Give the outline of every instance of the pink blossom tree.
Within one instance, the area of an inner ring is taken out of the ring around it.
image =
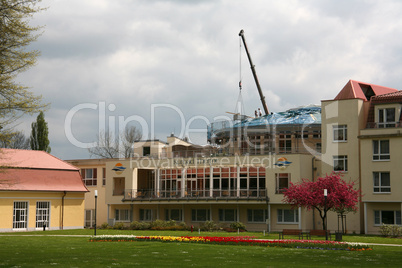
[[[290,182],[290,186],[284,193],[284,202],[292,205],[292,208],[304,207],[308,210],[317,209],[322,220],[323,224],[323,230],[327,230],[325,221],[328,211],[333,211],[342,215],[351,211],[356,212],[358,209],[358,201],[360,197],[360,191],[354,189],[354,182],[346,182],[337,174],[331,174],[323,178],[319,177],[314,182],[303,178],[301,182],[295,183]],[[324,195],[324,189],[327,189],[327,196],[326,201]]]

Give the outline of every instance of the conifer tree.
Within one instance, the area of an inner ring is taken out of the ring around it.
[[[48,133],[49,135],[48,127],[47,123],[44,118],[44,113],[40,112],[35,123],[34,121],[31,126],[32,130],[30,140],[31,149],[34,150],[39,150],[44,151],[50,153],[51,151],[49,144]]]

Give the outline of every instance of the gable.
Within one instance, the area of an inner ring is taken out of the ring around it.
[[[369,101],[373,96],[377,96],[390,93],[397,92],[397,90],[392,88],[385,87],[367,83],[357,81],[353,80],[349,80],[348,82],[338,94],[334,100],[357,99],[361,99],[365,101]]]

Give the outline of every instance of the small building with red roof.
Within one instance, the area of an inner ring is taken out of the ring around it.
[[[25,231],[42,230],[75,229],[84,227],[84,206],[85,194],[88,190],[83,183],[78,169],[71,165],[43,151],[8,149],[0,149],[0,232],[11,231]]]

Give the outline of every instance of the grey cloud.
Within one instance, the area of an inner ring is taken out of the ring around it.
[[[399,14],[402,4],[398,1],[334,1],[324,0],[294,1],[268,1],[264,0],[242,1],[112,1],[108,0],[86,1],[56,1],[44,0],[43,4],[50,9],[34,16],[33,24],[46,25],[43,35],[31,46],[43,52],[37,65],[20,77],[21,82],[28,85],[52,104],[49,114],[52,153],[63,158],[88,157],[87,151],[72,146],[63,134],[65,114],[77,104],[104,102],[116,105],[116,111],[108,112],[107,116],[122,116],[139,115],[149,122],[151,104],[166,103],[179,107],[187,119],[197,115],[210,119],[234,111],[238,94],[239,68],[239,50],[242,54],[243,97],[246,111],[250,116],[261,104],[244,50],[240,50],[238,32],[244,29],[251,54],[270,110],[279,111],[302,105],[319,104],[320,100],[333,98],[350,78],[400,89],[402,43],[401,39],[402,19]],[[74,121],[75,135],[86,142],[95,139],[98,124],[96,111],[83,111]],[[160,109],[156,113],[156,137],[163,140],[173,131],[177,132],[180,127],[177,115],[172,111]],[[204,127],[204,122],[194,122],[194,127]],[[24,118],[24,127],[35,118]],[[196,137],[202,144],[207,138]]]

